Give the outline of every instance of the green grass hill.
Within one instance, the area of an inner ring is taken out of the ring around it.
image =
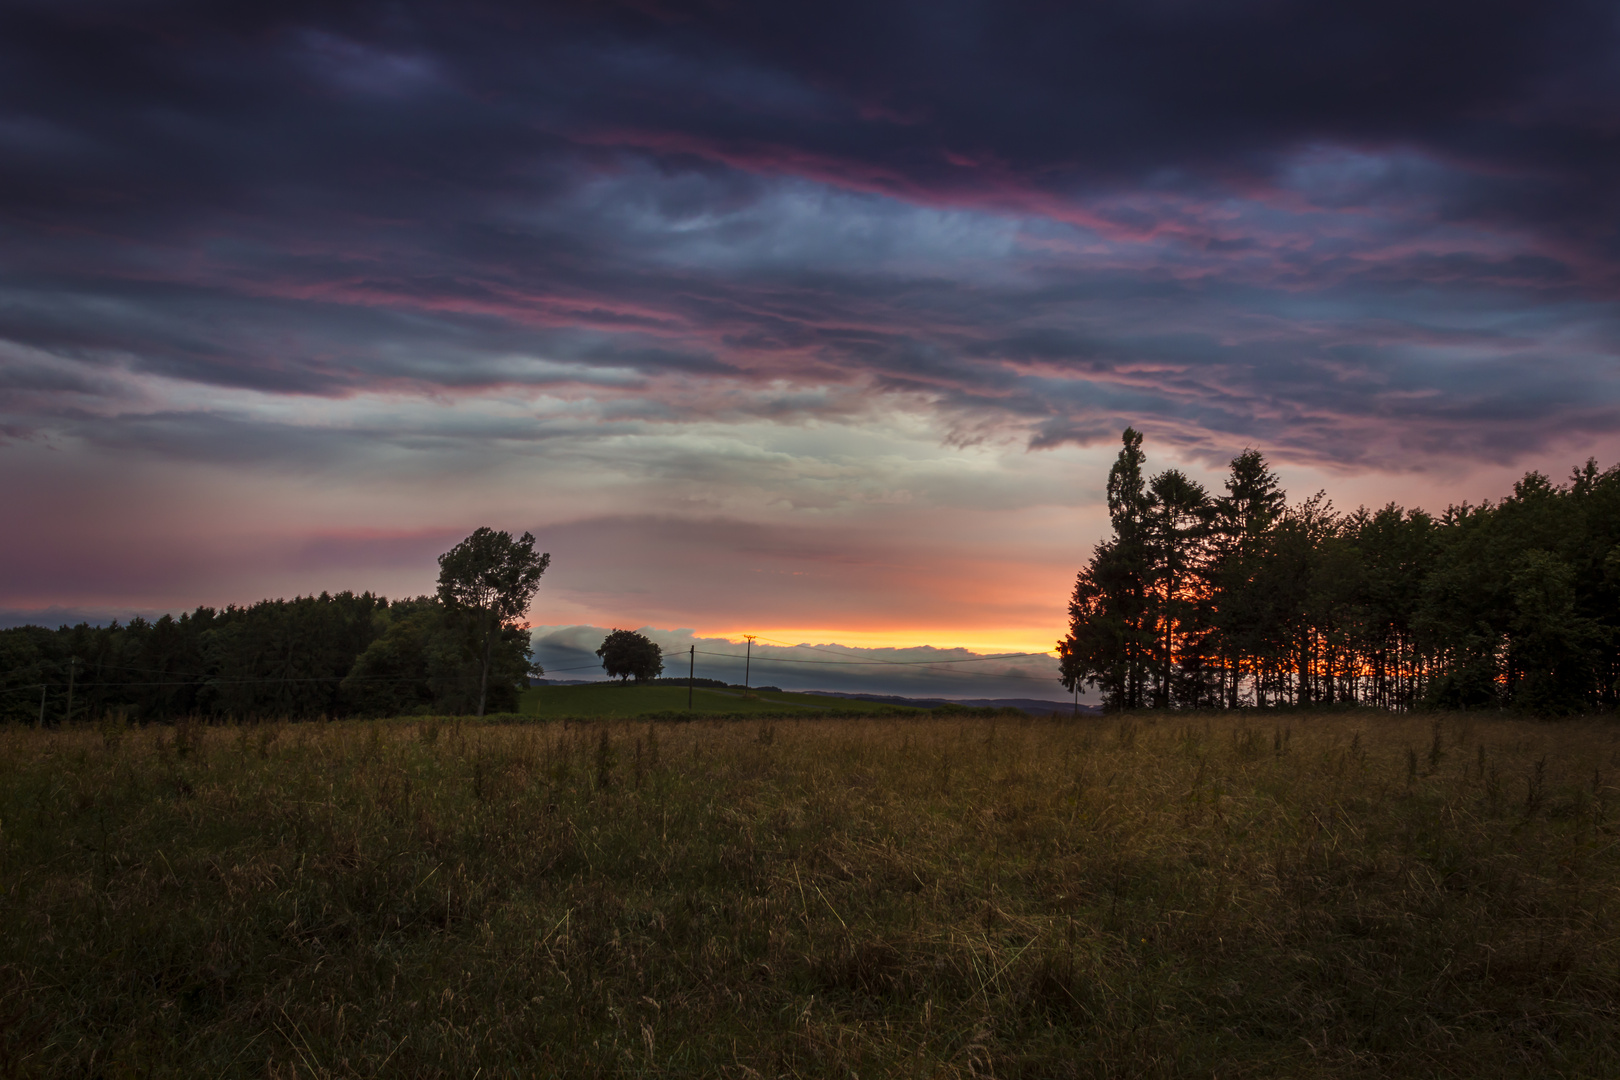
[[[584,685],[530,687],[523,695],[519,713],[544,718],[576,717],[623,718],[658,713],[688,712],[688,690],[685,686],[599,683]],[[698,687],[691,692],[691,712],[695,715],[717,715],[738,714],[815,716],[858,709],[862,713],[919,712],[923,710],[892,705],[874,706],[813,695],[769,690],[765,691]]]

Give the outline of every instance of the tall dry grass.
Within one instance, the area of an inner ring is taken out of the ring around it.
[[[1359,715],[1154,716],[1058,723],[1004,717],[542,726],[420,722],[0,731],[0,1072],[44,1076],[972,1075],[1021,1076],[1599,1076],[1619,1074],[1616,804],[1620,730],[1606,723]]]

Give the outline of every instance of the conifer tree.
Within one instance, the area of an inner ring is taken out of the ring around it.
[[[1248,449],[1231,461],[1225,495],[1217,499],[1214,506],[1211,586],[1215,594],[1214,617],[1220,645],[1222,684],[1227,707],[1237,707],[1241,699],[1241,685],[1245,672],[1258,688],[1261,673],[1259,661],[1264,651],[1264,598],[1253,585],[1268,556],[1273,527],[1285,511],[1286,497],[1279,480],[1258,450]]]
[[[1185,645],[1194,634],[1196,618],[1204,592],[1203,584],[1206,567],[1205,545],[1213,518],[1213,506],[1206,490],[1177,469],[1155,475],[1149,486],[1145,529],[1156,652],[1154,702],[1158,707],[1194,703],[1201,697],[1197,686],[1178,686],[1176,667],[1179,645]]]

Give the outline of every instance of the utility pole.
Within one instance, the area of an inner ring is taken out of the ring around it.
[[[49,684],[41,683],[41,698],[38,728],[43,731],[45,720],[46,695]]]
[[[755,639],[755,635],[745,634],[748,643],[745,658],[745,696],[748,691],[750,680],[749,676],[751,661],[751,649],[752,643]]]
[[[689,687],[688,710],[690,711],[693,706],[693,674],[695,671],[695,645],[689,647]]]
[[[74,678],[76,670],[77,656],[70,657],[70,679],[68,691],[67,706],[66,715],[64,719],[64,724],[70,721],[73,706],[74,686]]]
[[[1073,712],[1073,718],[1077,720],[1078,716],[1078,707],[1077,703],[1078,689],[1078,677],[1074,682],[1072,687],[1074,695]]]

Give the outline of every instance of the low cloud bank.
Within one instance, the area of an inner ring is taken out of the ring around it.
[[[665,677],[685,677],[691,665],[697,677],[743,683],[746,663],[749,684],[775,686],[785,690],[820,690],[958,699],[973,698],[1026,698],[1057,701],[1069,700],[1058,680],[1057,658],[1040,654],[1002,658],[959,648],[862,648],[829,643],[782,644],[757,640],[748,661],[746,643],[700,636],[691,630],[642,627],[638,631],[657,643],[664,652]],[[610,629],[586,625],[536,627],[531,634],[535,659],[545,667],[548,680],[597,680],[606,678],[595,652]]]

